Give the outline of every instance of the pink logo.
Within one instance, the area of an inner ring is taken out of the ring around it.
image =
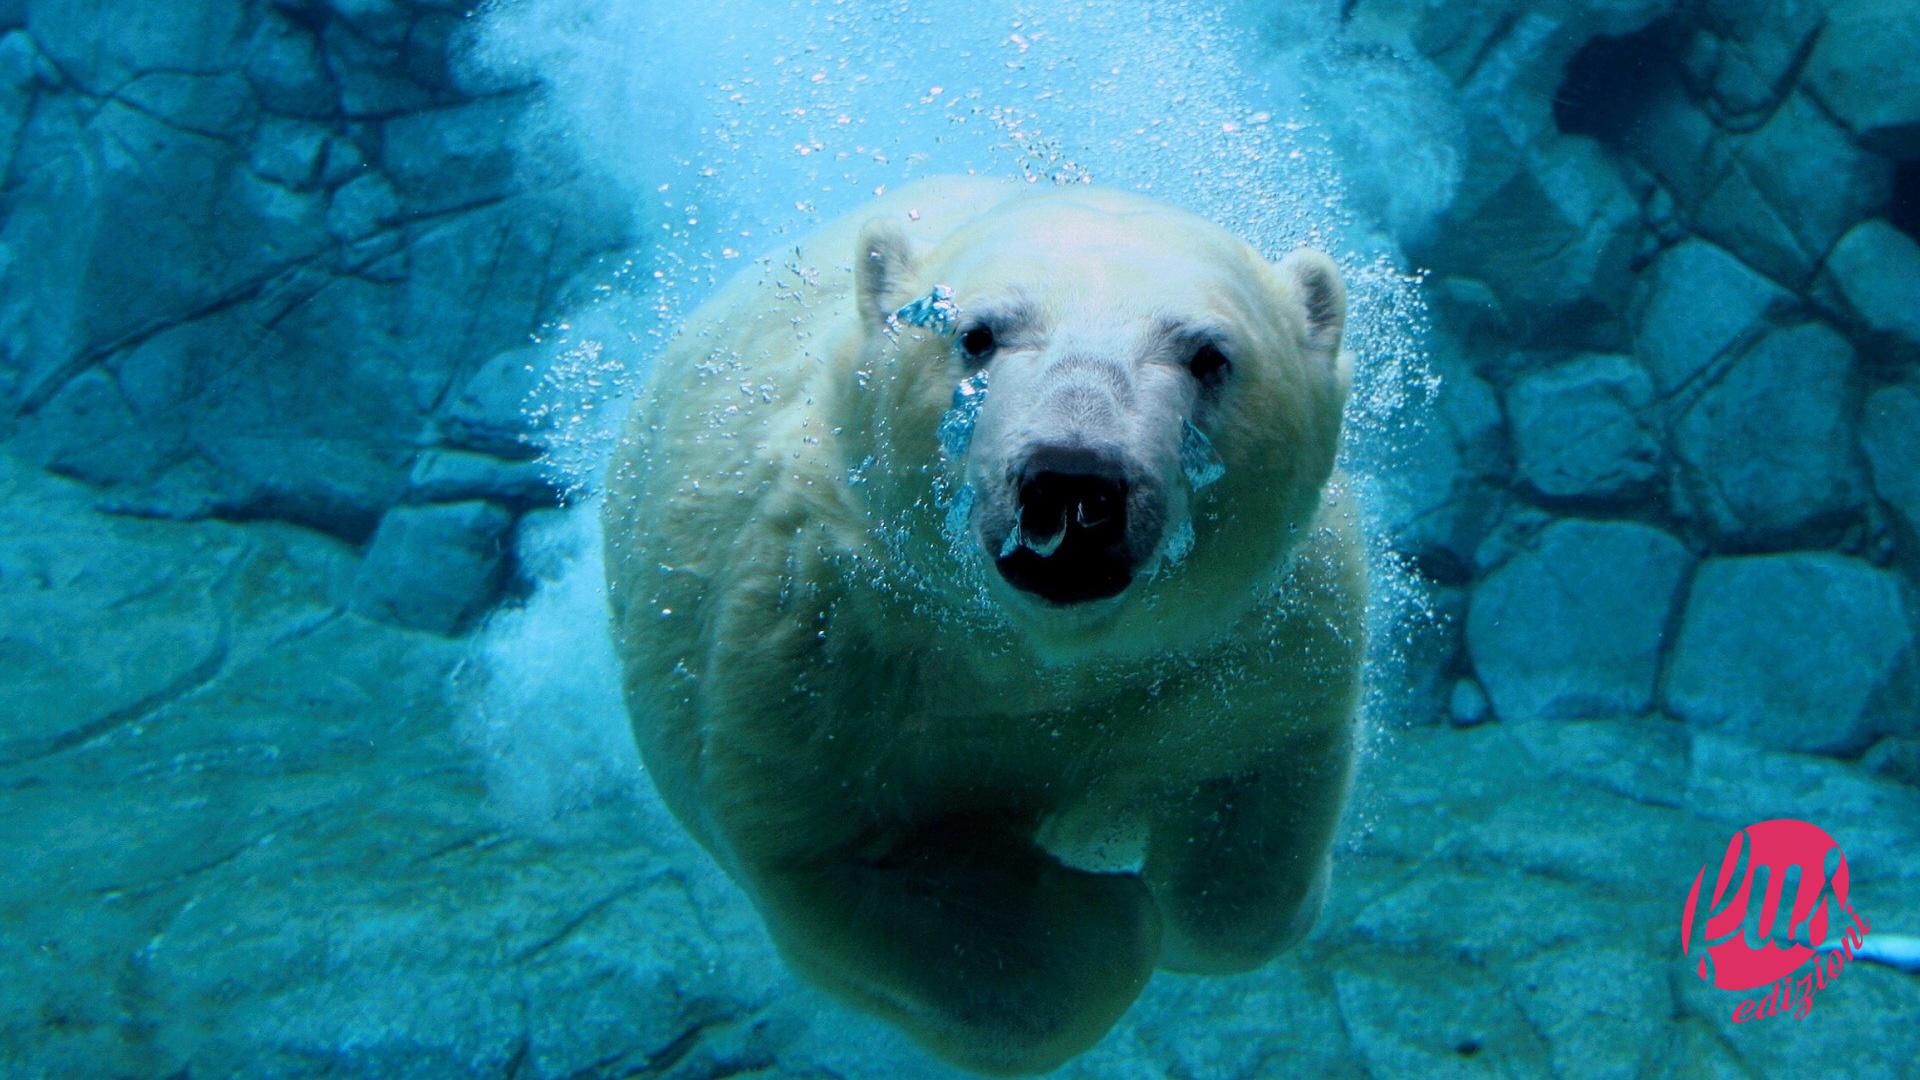
[[[1682,948],[1697,975],[1719,989],[1741,991],[1774,984],[1769,994],[1739,1003],[1732,1016],[1735,1023],[1788,1011],[1803,1019],[1810,1011],[1814,994],[1839,974],[1870,927],[1848,904],[1849,875],[1846,860],[1836,841],[1820,828],[1800,820],[1776,819],[1753,824],[1732,837],[1709,889],[1707,865],[1697,874],[1682,919]],[[1821,951],[1831,932],[1842,936],[1838,947]],[[1799,980],[1792,977],[1815,961]]]

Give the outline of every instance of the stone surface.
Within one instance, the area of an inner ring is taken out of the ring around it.
[[[1873,151],[1908,159],[1920,154],[1920,88],[1912,77],[1913,56],[1920,53],[1920,11],[1900,0],[1846,0],[1832,4],[1818,44],[1807,61],[1806,82],[1813,94]]]
[[[511,515],[504,509],[483,500],[456,503],[399,507],[387,512],[372,540],[353,587],[352,608],[357,612],[403,626],[449,634],[465,628],[495,600],[504,574]]]
[[[506,197],[514,192],[516,178],[511,148],[514,119],[523,105],[515,96],[482,99],[456,107],[394,117],[382,126],[381,165],[411,207],[431,215]]]
[[[1768,316],[1792,305],[1792,295],[1745,266],[1722,249],[1701,240],[1688,240],[1662,253],[1641,279],[1634,306],[1635,351],[1647,364],[1660,390],[1669,393],[1690,385],[1733,346],[1764,331]]]
[[[1607,134],[1660,185],[1674,203],[1679,221],[1686,223],[1700,203],[1731,167],[1733,139],[1686,89],[1681,58],[1657,43],[1653,55],[1634,59],[1625,55],[1604,58],[1616,64],[1631,64],[1632,79],[1616,77],[1601,89],[1625,98],[1607,117]]]
[[[1549,525],[1532,546],[1489,575],[1475,591],[1467,623],[1467,639],[1474,669],[1500,719],[1507,721],[1639,714],[1652,707],[1664,632],[1680,585],[1693,560],[1683,546],[1660,531],[1639,524],[1566,520]]]
[[[1491,718],[1491,707],[1485,692],[1475,680],[1468,678],[1457,679],[1449,696],[1448,718],[1455,726],[1464,727],[1477,725]]]
[[[1682,806],[1692,734],[1684,725],[1657,714],[1642,718],[1534,721],[1511,724],[1508,729],[1538,767],[1563,781],[1589,784],[1641,804],[1676,807]]]
[[[531,456],[546,429],[529,414],[542,369],[540,351],[529,348],[504,351],[480,366],[444,407],[442,418],[443,438],[450,444],[510,458]]]
[[[1531,958],[1518,967],[1515,978],[1531,992],[1519,996],[1520,1009],[1548,1046],[1554,1075],[1631,1079],[1651,1074],[1667,1049],[1663,1044],[1637,1036],[1644,1017],[1674,1008],[1668,973],[1646,964],[1633,947],[1576,941]]]
[[[1639,209],[1615,162],[1589,139],[1557,139],[1528,155],[1509,181],[1489,194],[1479,211],[1462,219],[1437,240],[1419,248],[1422,256],[1493,284],[1509,310],[1526,313],[1527,318],[1552,322],[1605,317],[1597,310],[1623,307]]]
[[[1826,5],[1809,0],[1769,0],[1759,4],[1737,0],[1712,0],[1701,5],[1702,24],[1688,53],[1688,72],[1700,96],[1706,98],[1717,121],[1736,130],[1747,130],[1762,122],[1790,89],[1813,36],[1822,30]]]
[[[1831,553],[1736,557],[1707,560],[1696,574],[1661,688],[1666,709],[1698,728],[1732,734],[1770,748],[1856,754],[1880,734],[1913,733],[1920,725],[1913,703],[1920,698],[1920,663],[1911,611],[1898,578],[1865,563]]]
[[[1534,491],[1549,498],[1619,502],[1644,495],[1660,474],[1660,447],[1648,411],[1655,401],[1651,378],[1624,356],[1589,354],[1527,376],[1509,390],[1505,409],[1512,429],[1518,475]]]
[[[243,72],[263,107],[279,115],[317,119],[329,115],[336,107],[340,92],[316,37],[309,28],[298,23],[284,10],[265,12],[253,37]]]
[[[1920,736],[1890,736],[1877,741],[1862,758],[1862,764],[1867,770],[1892,780],[1920,787]]]
[[[1820,284],[1860,325],[1868,340],[1867,357],[1879,366],[1891,369],[1920,357],[1920,303],[1913,298],[1920,295],[1920,244],[1882,219],[1873,219],[1854,227],[1837,242],[1824,265]]]
[[[334,238],[345,243],[363,240],[394,224],[401,217],[402,205],[390,182],[378,174],[362,172],[333,192],[327,211],[327,228]]]
[[[1701,231],[1755,268],[1782,282],[1803,285],[1832,245],[1849,227],[1883,207],[1891,192],[1892,166],[1887,160],[1860,149],[1809,100],[1799,94],[1788,99],[1758,132],[1735,140],[1728,169],[1700,205],[1696,220]]]
[[[1857,512],[1865,489],[1854,445],[1853,413],[1857,381],[1854,352],[1843,337],[1819,323],[1772,331],[1731,361],[1717,379],[1704,387],[1673,423],[1672,446],[1676,470],[1676,495],[1685,511],[1733,546],[1748,548],[1801,541],[1831,541]]]
[[[505,461],[487,454],[453,450],[424,452],[416,464],[409,481],[409,498],[422,503],[453,502],[481,499],[529,510],[555,506],[559,499],[558,487],[545,464],[535,461]]]
[[[1920,534],[1920,467],[1915,464],[1920,461],[1920,388],[1909,386],[1892,386],[1876,391],[1867,401],[1863,410],[1862,443],[1872,468],[1875,487],[1880,497],[1892,506],[1915,534]]]
[[[200,686],[218,670],[230,648],[225,609],[230,573],[245,544],[241,533],[198,534],[182,545],[148,544],[156,531],[144,521],[97,522],[89,515],[42,515],[33,511],[22,470],[0,457],[0,536],[0,605],[8,612],[0,631],[0,701],[5,701],[8,720],[0,734],[0,761],[32,760],[78,744],[141,718],[159,706]],[[120,557],[101,559],[102,548]]]
[[[69,5],[36,2],[0,46],[0,116],[6,116],[7,209],[0,231],[10,288],[0,295],[0,432],[22,431],[16,453],[107,489],[114,504],[154,515],[284,519],[360,542],[406,493],[414,452],[438,436],[436,412],[485,359],[516,345],[558,309],[566,284],[594,252],[626,241],[632,222],[606,193],[513,160],[515,126],[531,100],[524,86],[497,85],[476,96],[461,88],[448,66],[462,12],[437,0],[335,6],[245,2],[176,4],[104,25]]]
[[[1860,887],[1868,890],[1885,913],[1881,926],[1911,924],[1920,902],[1901,893],[1905,883],[1920,881],[1920,869],[1901,851],[1920,807],[1920,790],[1877,776],[1855,764],[1815,755],[1770,750],[1732,735],[1694,734],[1681,801],[1690,812],[1730,825],[1743,817],[1750,824],[1756,794],[1764,789],[1770,812],[1810,821],[1832,818],[1848,821],[1848,858]]]

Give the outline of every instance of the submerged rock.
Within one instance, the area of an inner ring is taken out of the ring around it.
[[[1862,757],[1862,766],[1875,774],[1920,788],[1920,735],[1889,736],[1874,744]]]
[[[287,519],[359,543],[408,491],[408,472],[418,448],[435,443],[435,415],[484,358],[519,344],[564,302],[592,254],[620,244],[634,229],[626,207],[578,175],[535,181],[545,163],[513,158],[527,96],[522,85],[466,91],[448,68],[463,10],[436,0],[156,5],[108,22],[68,5],[36,3],[0,41],[0,140],[10,188],[1,231],[0,432],[26,434],[16,448],[37,462],[106,488],[114,505],[154,515]]]
[[[1663,253],[1640,280],[1633,310],[1636,354],[1647,362],[1659,388],[1669,394],[1694,382],[1734,345],[1763,331],[1769,317],[1794,305],[1793,296],[1714,245],[1697,239],[1684,241]]]
[[[224,70],[247,35],[254,4],[189,3],[141,5],[112,20],[101,19],[98,12],[83,5],[33,2],[27,23],[34,39],[65,71],[83,73],[103,89],[116,87],[144,74],[156,72],[206,73]]]
[[[1916,535],[1920,535],[1920,389],[1912,386],[1892,386],[1878,391],[1869,398],[1863,411],[1862,445],[1872,468],[1874,485],[1880,497],[1890,504]]]
[[[9,520],[8,545],[0,554],[0,601],[7,613],[0,625],[0,699],[6,703],[7,721],[0,735],[0,765],[33,760],[85,742],[124,725],[136,723],[153,710],[198,687],[218,669],[228,650],[222,581],[239,548],[238,537],[192,537],[186,544],[134,547],[136,559],[118,545],[151,529],[129,522],[105,540],[95,531],[73,529],[73,523],[39,524]]]
[[[1920,81],[1914,78],[1915,57],[1920,54],[1920,8],[1906,0],[1838,0],[1830,5],[1826,24],[1807,64],[1804,81],[1823,106],[1856,134],[1868,148],[1891,156],[1908,158],[1920,155]]]
[[[447,77],[448,41],[469,8],[448,0],[298,0],[98,6],[0,0],[0,167],[10,182],[0,244],[0,428],[14,453],[107,490],[108,495],[0,462],[0,841],[13,863],[0,879],[0,1071],[12,1075],[798,1076],[861,1079],[946,1075],[881,1023],[841,1008],[787,972],[742,894],[644,793],[575,805],[535,827],[506,809],[494,776],[538,787],[525,757],[463,744],[454,670],[475,654],[442,634],[472,627],[501,594],[515,514],[551,499],[526,405],[540,353],[519,351],[593,252],[630,243],[628,208],[510,174],[505,134],[527,97],[508,84],[475,101]],[[1326,914],[1306,942],[1259,973],[1225,981],[1158,976],[1117,1030],[1061,1077],[1402,1073],[1761,1073],[1786,1061],[1839,1061],[1860,1075],[1904,1075],[1920,1052],[1920,980],[1852,973],[1821,999],[1847,1022],[1731,1028],[1724,994],[1667,978],[1676,892],[1756,811],[1809,818],[1844,838],[1863,909],[1896,933],[1920,927],[1920,684],[1912,554],[1920,533],[1920,253],[1887,196],[1888,161],[1920,157],[1915,5],[1908,0],[1469,2],[1362,0],[1314,7],[1316,33],[1367,31],[1364,62],[1332,56],[1377,111],[1326,125],[1352,154],[1354,188],[1436,277],[1444,385],[1408,465],[1386,478],[1396,542],[1446,581],[1433,606],[1467,617],[1409,646],[1404,698],[1441,725],[1382,737],[1365,759]],[[1555,114],[1569,55],[1611,41],[1620,65],[1617,130],[1570,132]],[[1892,568],[1822,553],[1710,559],[1700,567],[1672,533],[1717,550],[1825,542],[1890,518]],[[98,515],[94,503],[156,515],[246,518],[188,523]],[[1555,519],[1596,508],[1652,524]],[[1699,41],[1684,58],[1626,50]]]
[[[1630,715],[1652,708],[1665,628],[1692,557],[1675,539],[1656,529],[1633,523],[1566,520],[1548,526],[1533,545],[1494,571],[1475,589],[1467,622],[1467,639],[1473,666],[1498,716],[1504,721]]]
[[[1913,703],[1920,700],[1920,658],[1915,655],[1915,632],[1898,577],[1862,562],[1828,552],[1709,559],[1697,573],[1661,687],[1667,709],[1698,728],[1731,734],[1775,749],[1857,754],[1878,735],[1920,730]]]
[[[399,507],[387,513],[373,538],[352,590],[352,607],[357,612],[402,626],[448,634],[464,629],[494,601],[505,571],[508,533],[513,518],[505,509],[488,502],[476,500],[458,503]]]
[[[297,24],[286,9],[275,7],[263,12],[242,70],[263,107],[280,115],[318,119],[328,117],[337,107],[339,90],[315,35],[306,27]]]
[[[509,137],[523,103],[516,94],[482,99],[455,107],[395,117],[382,125],[381,164],[409,206],[419,213],[439,213],[455,207],[504,198],[514,192],[513,150]]]
[[[332,193],[327,216],[328,230],[335,238],[344,242],[359,241],[394,223],[401,215],[402,205],[392,186],[383,176],[372,173],[361,173]]]
[[[1770,544],[1833,541],[1861,508],[1865,487],[1854,446],[1852,417],[1856,378],[1853,350],[1842,336],[1822,325],[1812,323],[1772,332],[1737,357],[1673,422],[1672,443],[1676,467],[1676,498],[1686,511],[1734,547],[1750,549]]]
[[[317,187],[322,180],[331,136],[326,126],[318,123],[280,117],[269,117],[262,120],[259,135],[250,149],[249,166],[263,178],[290,189],[307,190]]]
[[[96,369],[77,376],[20,426],[14,452],[55,472],[104,487],[150,479],[155,460],[168,460],[182,455],[186,449],[184,433],[148,423],[136,411],[120,380],[107,370]]]
[[[1769,276],[1797,287],[1805,283],[1835,240],[1856,223],[1882,209],[1892,189],[1892,163],[1860,148],[1804,95],[1790,96],[1759,131],[1733,140],[1730,163],[1697,209],[1695,220],[1701,232]]]
[[[1892,369],[1920,358],[1920,288],[1920,244],[1882,218],[1857,224],[1839,240],[1827,257],[1818,286],[1860,324],[1868,361],[1878,367]]]
[[[1508,182],[1491,192],[1473,213],[1459,216],[1439,239],[1422,249],[1423,256],[1493,284],[1508,308],[1543,322],[1598,320],[1624,305],[1640,209],[1614,161],[1588,138],[1561,138],[1528,153]]]
[[[1547,498],[1619,502],[1646,494],[1659,477],[1661,455],[1655,427],[1646,415],[1654,402],[1653,380],[1626,356],[1589,354],[1524,377],[1506,395],[1520,480]]]
[[[1490,702],[1478,682],[1469,678],[1456,679],[1449,697],[1448,718],[1455,727],[1470,727],[1484,722],[1490,718],[1491,713]]]
[[[507,457],[530,457],[537,447],[530,441],[542,428],[527,412],[540,379],[540,351],[528,348],[503,351],[481,365],[442,409],[442,426],[445,438],[450,444]]]
[[[536,461],[506,460],[487,454],[455,450],[423,452],[411,475],[409,499],[423,503],[445,503],[482,499],[526,509],[555,506],[561,497],[558,488],[546,465]]]
[[[1686,52],[1688,74],[1721,123],[1739,130],[1747,130],[1763,119],[1790,89],[1811,38],[1821,29],[1825,7],[1816,0],[1769,0],[1760,4],[1746,0],[1711,0],[1700,7],[1701,24]]]

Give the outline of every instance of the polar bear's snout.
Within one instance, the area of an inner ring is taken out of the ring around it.
[[[1157,547],[1160,515],[1144,505],[1153,498],[1117,453],[1084,446],[1054,444],[1037,447],[1026,456],[1010,477],[1014,504],[1010,530],[997,543],[995,566],[1009,584],[1053,604],[1068,605],[1113,597],[1126,589],[1146,555]]]
[[[1055,609],[1117,598],[1157,560],[1168,521],[1180,511],[1168,501],[1178,466],[1174,437],[1191,402],[1178,382],[1138,371],[1156,355],[1151,336],[1116,332],[1119,317],[1098,308],[1053,331],[1052,340],[1035,349],[995,358],[993,388],[983,408],[969,466],[979,498],[974,509],[979,541],[1001,579],[1027,599]]]

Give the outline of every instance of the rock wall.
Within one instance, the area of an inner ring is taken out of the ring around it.
[[[517,514],[553,499],[522,436],[528,336],[570,303],[568,281],[603,251],[630,247],[629,223],[589,187],[510,150],[512,126],[535,88],[462,78],[454,66],[470,5],[452,0],[288,0],[99,6],[67,0],[0,4],[0,273],[0,429],[14,454],[100,488],[105,508],[149,517],[287,520],[372,548],[355,606],[388,619],[449,632],[465,625],[496,596]]]
[[[1461,723],[1550,721],[1657,714],[1775,748],[1851,756],[1920,783],[1920,670],[1915,648],[1920,524],[1920,87],[1907,70],[1920,42],[1920,7],[1886,0],[1451,4],[1359,0],[1346,35],[1426,99],[1407,102],[1408,113],[1432,112],[1435,86],[1452,92],[1423,157],[1458,155],[1458,189],[1405,237],[1412,260],[1432,271],[1433,353],[1443,379],[1435,424],[1397,488],[1396,529],[1454,618],[1432,649],[1417,714]]]

